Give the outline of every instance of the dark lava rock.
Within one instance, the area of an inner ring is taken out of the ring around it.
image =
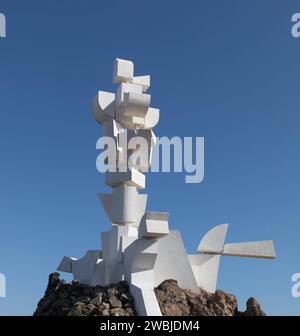
[[[253,298],[248,299],[247,304],[247,308],[245,312],[239,312],[236,298],[233,294],[228,294],[218,289],[215,293],[210,293],[200,288],[200,294],[196,294],[188,290],[181,289],[175,280],[166,280],[154,290],[161,310],[163,315],[168,316],[265,316],[265,315],[257,301]]]
[[[75,281],[68,283],[60,279],[59,273],[52,273],[49,277],[48,285],[44,296],[39,302],[36,310],[33,316],[135,316],[136,314],[133,297],[130,295],[128,284],[124,281],[106,287],[102,286],[97,286],[93,287],[79,283]],[[161,310],[163,315],[168,316],[266,316],[258,303],[253,297],[249,298],[246,304],[246,310],[243,312],[238,311],[237,299],[234,295],[218,290],[214,293],[209,293],[202,289],[198,294],[180,288],[175,280],[166,280],[155,289],[155,293]]]
[[[249,316],[266,316],[265,312],[262,310],[259,304],[256,300],[255,298],[251,297],[247,300],[246,307],[246,311],[241,313],[240,314],[240,315]]]
[[[93,287],[79,283],[75,281],[68,283],[60,279],[59,273],[54,273],[49,276],[48,285],[44,296],[39,302],[36,310],[33,316],[108,316],[132,316],[136,315],[133,299],[129,292],[128,284],[124,281],[107,287],[97,286]]]

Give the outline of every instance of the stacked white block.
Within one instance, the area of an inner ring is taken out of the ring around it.
[[[124,185],[136,187],[138,189],[144,189],[145,187],[145,175],[134,168],[130,168],[127,172],[106,172],[106,184],[111,187],[114,188]]]
[[[146,212],[141,221],[139,228],[139,238],[154,239],[160,238],[164,236],[169,234],[169,230],[168,221],[169,215],[168,213],[152,212]]]

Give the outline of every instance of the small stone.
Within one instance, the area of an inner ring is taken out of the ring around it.
[[[262,310],[259,304],[256,300],[255,298],[251,297],[247,300],[246,307],[246,311],[242,314],[245,316],[266,316],[265,312]]]
[[[127,308],[125,309],[126,315],[127,316],[135,316],[136,315],[133,309],[131,308]]]
[[[107,291],[108,296],[116,296],[118,294],[118,290],[116,288],[112,287],[113,288],[108,288]]]
[[[122,306],[122,304],[120,300],[114,295],[109,298],[109,302],[111,306],[111,307],[116,308],[121,308]]]
[[[124,309],[120,308],[115,308],[111,310],[110,311],[111,316],[126,316],[126,311]]]
[[[110,313],[108,309],[106,309],[102,312],[102,316],[110,316]]]
[[[101,305],[102,301],[102,295],[101,293],[99,294],[90,301],[90,303],[98,306]]]

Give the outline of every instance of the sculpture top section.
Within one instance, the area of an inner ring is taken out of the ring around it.
[[[115,58],[113,69],[113,83],[118,84],[119,85],[116,94],[108,92],[99,91],[93,102],[93,113],[96,121],[102,124],[109,120],[113,119],[118,123],[120,127],[133,130],[142,129],[152,129],[159,122],[159,109],[150,107],[151,95],[144,93],[150,88],[150,76],[134,76],[134,65],[132,61]]]
[[[130,83],[142,86],[143,92],[147,92],[150,86],[150,77],[149,75],[143,76],[134,76],[134,63],[131,61],[117,58],[114,60],[113,69],[113,84]]]

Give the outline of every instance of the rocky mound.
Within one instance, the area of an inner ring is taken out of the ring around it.
[[[218,290],[214,293],[209,293],[202,289],[200,290],[200,294],[196,294],[188,290],[184,290],[180,288],[175,280],[167,280],[155,289],[157,299],[159,303],[162,314],[168,316],[243,316],[263,316],[267,315],[263,312],[255,298],[249,298],[246,305],[246,311],[242,312],[238,311],[237,298],[231,294],[227,294],[221,290]]]
[[[106,287],[98,286],[92,287],[84,284],[80,284],[76,281],[72,281],[71,283],[67,283],[59,278],[59,273],[54,273],[49,275],[49,282],[44,296],[40,301],[34,314],[34,316],[115,316],[132,316],[136,315],[133,299],[129,292],[128,285],[126,282],[122,282]]]
[[[91,287],[74,281],[67,283],[59,277],[59,273],[54,273],[49,276],[48,285],[44,296],[40,301],[33,316],[132,316],[136,315],[133,299],[129,292],[128,284],[123,281],[107,287],[99,286]],[[251,316],[263,316],[266,314],[261,310],[260,306],[254,298],[247,299],[247,308],[245,312],[239,312],[236,297],[219,290],[214,293],[209,293],[201,289],[200,294],[195,294],[188,290],[184,290],[180,288],[175,280],[167,280],[155,289],[156,296],[160,306],[163,315],[168,316],[234,316],[238,315]]]

